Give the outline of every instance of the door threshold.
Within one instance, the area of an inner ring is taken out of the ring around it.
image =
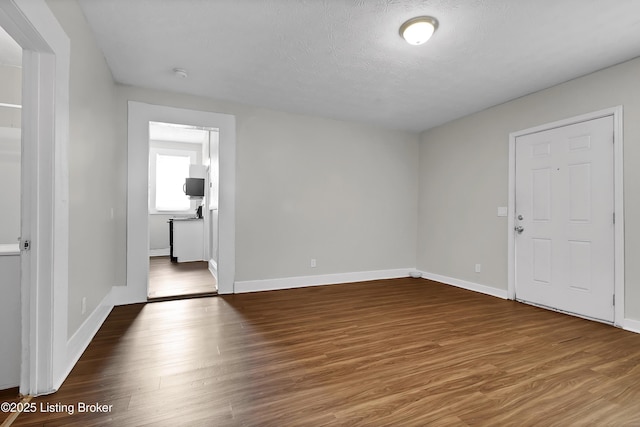
[[[147,300],[148,303],[160,302],[169,301],[200,298],[210,297],[214,297],[218,296],[218,291],[213,291],[211,292],[205,292],[189,294],[175,295],[171,296],[153,297],[148,297]]]
[[[564,310],[550,306],[529,301],[521,299],[516,297],[515,301],[532,306],[556,312],[567,315],[601,323],[612,326],[616,326],[614,321],[605,320],[597,318],[592,317],[585,315]]]

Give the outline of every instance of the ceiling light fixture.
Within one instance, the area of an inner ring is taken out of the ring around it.
[[[402,24],[399,31],[400,35],[411,45],[420,45],[429,40],[437,28],[438,26],[438,22],[435,18],[428,16],[419,16],[411,19]]]
[[[188,75],[186,70],[179,68],[174,68],[173,71],[175,76],[181,78],[187,78]]]

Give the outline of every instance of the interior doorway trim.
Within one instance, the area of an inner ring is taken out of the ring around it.
[[[54,392],[66,375],[67,360],[68,272],[68,167],[67,151],[69,136],[69,90],[70,42],[54,15],[43,0],[10,0],[0,2],[0,24],[23,49],[22,184],[22,196],[21,229],[22,239],[31,241],[31,251],[21,251],[21,290],[22,332],[20,390],[22,394],[38,395]]]
[[[127,286],[113,288],[115,305],[146,301],[149,272],[148,252],[149,230],[148,211],[149,121],[181,124],[199,127],[216,128],[220,129],[219,154],[219,225],[218,294],[234,293],[235,269],[235,179],[236,149],[235,116],[227,114],[200,111],[129,101],[128,106],[128,185],[127,208]]]
[[[516,138],[521,136],[553,129],[600,118],[612,116],[614,123],[614,205],[615,213],[614,236],[615,241],[614,246],[614,326],[624,327],[625,312],[624,279],[624,230],[623,145],[623,109],[622,105],[605,109],[553,122],[511,133],[509,137],[509,177],[508,200],[508,298],[513,300],[516,296],[515,245],[515,214]]]

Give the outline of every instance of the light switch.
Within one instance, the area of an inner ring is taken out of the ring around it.
[[[497,216],[500,217],[506,217],[508,214],[508,207],[498,207],[497,210]]]

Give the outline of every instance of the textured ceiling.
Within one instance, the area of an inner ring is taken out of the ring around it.
[[[181,92],[281,110],[370,123],[389,128],[420,131],[603,68],[640,56],[640,0],[207,0],[79,0],[117,81],[125,84]],[[409,46],[398,36],[398,28],[405,20],[422,14],[437,17],[440,25],[430,42],[420,46]],[[181,80],[171,73],[174,67],[187,69],[190,77]]]

